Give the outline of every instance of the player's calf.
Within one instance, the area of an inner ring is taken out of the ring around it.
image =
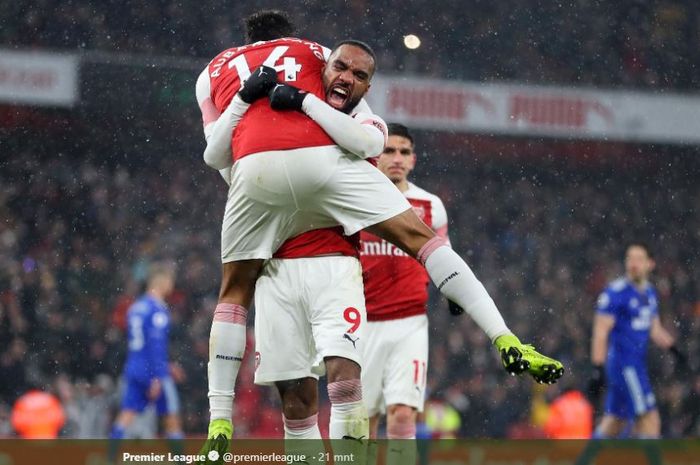
[[[660,437],[661,433],[661,422],[658,410],[654,409],[645,413],[638,417],[635,424],[634,433],[639,439],[655,439]]]
[[[317,413],[318,409],[318,383],[316,379],[309,377],[308,378],[280,381],[274,383],[277,388],[282,402],[282,408],[284,417],[292,420],[298,420],[308,418]]]

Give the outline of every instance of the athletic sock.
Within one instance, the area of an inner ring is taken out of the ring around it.
[[[495,304],[484,287],[461,257],[448,246],[444,238],[436,236],[425,244],[418,253],[418,259],[425,267],[433,282],[446,297],[464,309],[493,342],[499,336],[510,332]]]
[[[321,439],[321,434],[318,425],[318,414],[316,414],[304,419],[289,419],[283,416],[284,429],[285,433],[285,439]]]
[[[387,436],[388,440],[387,447],[387,456],[386,465],[415,465],[417,456],[417,448],[415,439],[416,435],[416,426],[413,422],[412,424],[397,424],[392,425],[387,428]]]
[[[288,463],[295,464],[309,464],[324,461],[325,455],[325,448],[318,425],[318,415],[316,414],[304,419],[288,419],[283,416],[284,429],[285,433],[285,452],[289,459]]]
[[[231,421],[234,395],[234,388],[238,372],[244,355],[246,340],[246,325],[247,311],[244,307],[235,304],[219,303],[215,310],[209,339],[208,390],[211,420],[222,419]]]
[[[167,438],[170,451],[175,455],[181,455],[185,453],[184,444],[184,434],[181,430],[176,432],[172,432],[166,433],[166,438]]]
[[[347,458],[352,457],[354,463],[366,463],[367,444],[369,437],[369,418],[362,399],[362,388],[360,379],[353,379],[333,382],[328,384],[328,391],[331,408],[329,436],[333,440],[333,454]]]
[[[125,434],[125,428],[122,426],[115,423],[112,428],[110,434],[109,438],[107,455],[107,459],[110,464],[116,463],[117,456],[119,449],[119,442],[124,438]]]
[[[328,392],[331,405],[331,413],[329,433],[330,439],[342,439],[346,438],[367,440],[369,436],[369,421],[366,409],[362,400],[362,392],[361,381],[358,379],[339,381],[328,384]]]

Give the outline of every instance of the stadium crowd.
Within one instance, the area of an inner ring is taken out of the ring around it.
[[[376,47],[384,72],[406,72],[445,78],[487,81],[504,80],[532,83],[558,83],[580,85],[674,88],[699,88],[700,83],[695,65],[699,60],[698,11],[693,0],[631,1],[603,2],[592,0],[568,0],[561,2],[524,2],[513,0],[490,2],[486,0],[426,2],[349,0],[286,2],[268,0],[251,2],[230,2],[223,9],[220,2],[205,0],[197,2],[156,2],[141,0],[96,2],[87,0],[39,0],[34,2],[9,2],[0,9],[0,41],[4,46],[103,51],[210,58],[235,42],[241,35],[240,19],[254,10],[267,7],[283,7],[299,20],[302,36],[327,44],[348,37],[361,38]],[[414,51],[403,47],[403,35],[416,34],[424,44]]]
[[[179,385],[186,433],[203,435],[207,427],[206,367],[209,331],[220,276],[219,237],[225,194],[223,181],[201,163],[201,128],[193,96],[187,94],[177,103],[177,85],[142,94],[133,75],[100,80],[102,68],[83,66],[82,105],[73,110],[43,110],[21,122],[27,111],[0,107],[0,122],[20,120],[0,128],[0,437],[12,435],[9,410],[17,397],[34,386],[54,391],[62,401],[67,418],[63,436],[106,437],[118,403],[118,377],[125,353],[125,310],[142,289],[149,262],[169,258],[178,264],[177,290],[172,297],[171,355],[186,376]],[[441,196],[448,210],[452,243],[482,279],[516,333],[565,363],[568,370],[560,385],[541,390],[530,379],[506,377],[493,348],[468,317],[452,317],[439,297],[431,298],[431,349],[428,382],[430,399],[453,406],[461,416],[460,437],[538,437],[541,405],[566,387],[585,387],[589,372],[590,328],[596,297],[607,281],[621,274],[624,242],[642,237],[652,244],[659,264],[653,278],[660,292],[662,320],[690,356],[690,366],[677,367],[668,353],[650,350],[651,374],[661,411],[665,437],[700,436],[700,269],[694,265],[700,257],[700,160],[692,149],[658,147],[608,160],[603,144],[598,162],[569,162],[552,146],[544,156],[513,157],[531,141],[515,141],[509,155],[495,148],[473,151],[454,135],[418,133],[417,184]],[[351,35],[376,46],[383,72],[468,80],[683,89],[698,89],[698,13],[691,0],[598,2],[590,0],[558,2],[417,2],[307,1],[285,5],[305,28],[301,34],[327,44]],[[240,20],[253,6],[231,1],[223,11],[217,2],[104,2],[40,0],[33,2],[9,2],[0,9],[0,44],[5,47],[118,52],[208,59],[240,38]],[[237,384],[236,435],[281,436],[281,422],[276,392],[252,385],[253,358],[249,349]],[[151,86],[166,80],[157,69],[136,69]],[[414,52],[403,47],[402,35],[416,33],[424,44]],[[111,88],[114,82],[130,82],[128,91]],[[281,6],[278,2],[261,1],[254,8]]]
[[[549,158],[515,159],[503,156],[472,157],[468,149],[439,148],[440,135],[422,134],[418,143],[429,155],[419,155],[416,182],[442,196],[448,208],[452,243],[473,265],[517,334],[565,362],[568,371],[560,386],[539,390],[529,378],[509,378],[500,367],[496,352],[468,317],[452,317],[439,297],[431,299],[431,350],[428,383],[430,398],[452,406],[460,412],[462,437],[535,437],[542,434],[532,407],[567,387],[585,387],[588,375],[590,328],[596,296],[608,280],[622,273],[621,260],[624,242],[641,234],[651,240],[659,260],[654,279],[662,297],[662,319],[690,355],[690,367],[676,367],[671,356],[653,349],[650,355],[652,377],[660,404],[665,436],[699,435],[700,372],[696,355],[700,352],[700,274],[694,265],[700,246],[700,187],[695,181],[700,171],[697,156],[678,156],[671,148],[656,157],[569,166],[563,161]],[[203,166],[198,156],[169,156],[170,151],[153,143],[147,160],[133,153],[127,160],[108,149],[110,139],[91,137],[78,147],[74,141],[80,130],[74,129],[71,137],[27,138],[10,130],[5,147],[14,155],[1,161],[0,180],[0,435],[12,434],[8,422],[9,409],[17,396],[34,386],[53,390],[62,400],[68,419],[63,435],[104,438],[117,405],[115,392],[125,351],[124,312],[142,286],[147,266],[153,259],[172,259],[178,263],[177,291],[170,301],[172,312],[171,358],[182,366],[186,378],[179,384],[186,433],[202,434],[207,424],[206,371],[208,332],[218,288],[220,219],[226,194],[223,181]],[[281,421],[275,392],[252,385],[253,358],[250,349],[237,386],[236,434],[258,436],[281,435]]]

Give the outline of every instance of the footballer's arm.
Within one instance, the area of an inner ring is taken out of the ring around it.
[[[661,348],[667,350],[671,348],[674,344],[674,338],[661,324],[659,316],[658,315],[653,318],[650,331],[650,337],[655,344]]]
[[[218,170],[226,182],[230,185],[230,175],[232,162],[231,135],[234,129],[249,106],[236,95],[227,109],[221,115],[212,101],[210,95],[210,85],[208,71],[206,68],[199,76],[196,85],[196,96],[202,114],[204,134],[207,145],[203,155],[204,160],[207,165]]]
[[[351,116],[335,109],[322,100],[312,94],[308,94],[303,101],[301,110],[322,127],[327,134],[342,148],[364,159],[375,157],[381,154],[386,143],[388,131],[385,122],[379,117],[368,112],[360,112]]]
[[[615,317],[611,315],[598,313],[594,316],[591,352],[592,365],[601,366],[605,364],[607,356],[608,346],[608,337],[615,324]]]

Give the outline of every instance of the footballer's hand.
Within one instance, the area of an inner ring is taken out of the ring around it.
[[[592,403],[597,405],[600,398],[605,388],[606,381],[605,376],[605,370],[603,365],[594,365],[592,368],[591,376],[586,389],[586,393],[589,399]]]
[[[266,96],[277,83],[277,72],[273,68],[262,65],[254,70],[248,78],[244,82],[238,93],[239,97],[245,102],[250,104],[259,99]]]
[[[199,455],[207,457],[204,461],[197,462],[198,465],[220,465],[224,464],[223,455],[229,451],[229,443],[232,437],[233,429],[233,425],[229,420],[221,419],[211,420],[209,425],[207,439],[204,445],[199,451]]]
[[[302,105],[304,100],[308,93],[295,87],[285,84],[278,84],[273,87],[269,94],[271,108],[275,110],[293,110],[302,111]]]
[[[454,302],[448,299],[448,307],[451,314],[455,316],[458,316],[464,313],[465,311],[463,308]]]
[[[682,368],[686,368],[688,365],[688,358],[686,354],[674,344],[669,349],[669,351],[675,359],[677,367]]]
[[[161,394],[162,390],[162,383],[159,378],[152,379],[148,389],[147,396],[149,400],[154,401],[158,399]]]
[[[526,344],[522,344],[517,337],[511,334],[507,334],[498,337],[493,343],[499,351],[504,368],[512,375],[520,374],[527,371],[538,383],[547,384],[552,384],[558,380],[564,373],[563,365],[559,361],[538,353],[532,345]]]

